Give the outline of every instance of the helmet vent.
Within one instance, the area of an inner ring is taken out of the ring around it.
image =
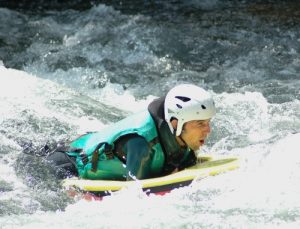
[[[206,109],[206,106],[205,105],[201,105],[202,109]]]
[[[176,96],[174,97],[184,102],[187,102],[191,100],[190,98],[182,96]]]
[[[178,104],[176,104],[177,107],[181,109],[182,109],[182,106]]]

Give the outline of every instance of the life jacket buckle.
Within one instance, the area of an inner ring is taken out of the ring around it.
[[[106,143],[104,147],[104,152],[108,160],[112,159],[114,158],[113,147],[109,144]]]

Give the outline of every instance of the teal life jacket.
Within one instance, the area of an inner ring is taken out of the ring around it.
[[[126,179],[128,172],[125,166],[121,160],[113,154],[114,144],[120,137],[130,134],[136,134],[145,138],[152,150],[151,158],[152,157],[150,168],[152,176],[158,176],[161,172],[163,168],[165,157],[162,147],[158,140],[158,135],[154,121],[149,112],[147,110],[128,117],[98,132],[87,133],[70,143],[70,151],[66,153],[71,156],[76,156],[76,164],[80,178],[88,179],[121,180]]]

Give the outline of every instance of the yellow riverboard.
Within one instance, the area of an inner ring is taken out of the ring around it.
[[[208,155],[199,157],[199,163],[183,170],[166,176],[141,180],[138,181],[142,189],[148,193],[163,193],[171,191],[172,189],[181,187],[189,185],[194,179],[210,176],[216,175],[228,171],[233,170],[239,167],[239,161],[237,157],[229,156],[216,156]],[[109,195],[113,191],[117,191],[122,189],[127,188],[133,185],[137,185],[137,181],[124,181],[102,180],[91,180],[81,179],[74,177],[76,178],[70,178],[63,180],[62,184],[65,189],[70,190],[75,190],[78,192],[88,192],[98,196],[102,196]]]

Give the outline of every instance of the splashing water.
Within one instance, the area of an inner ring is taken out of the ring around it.
[[[131,0],[121,5],[111,1],[83,9],[70,9],[62,8],[32,13],[29,6],[28,11],[11,8],[0,8],[0,143],[0,228],[162,228],[298,228],[300,223],[299,184],[300,101],[298,73],[300,69],[299,20],[297,3],[271,1],[267,3],[244,1],[240,3],[229,1],[179,1],[175,3],[156,1],[130,6]],[[23,154],[22,148],[29,143],[38,148],[46,143],[72,139],[87,131],[98,130],[134,112],[144,109],[152,99],[163,95],[173,86],[185,82],[193,83],[207,89],[213,94],[217,108],[217,115],[212,121],[212,133],[200,153],[239,155],[241,162],[240,169],[224,174],[195,181],[190,187],[180,188],[165,196],[148,196],[137,187],[115,193],[99,202],[76,201],[66,196],[49,168],[44,165],[43,159]]]

